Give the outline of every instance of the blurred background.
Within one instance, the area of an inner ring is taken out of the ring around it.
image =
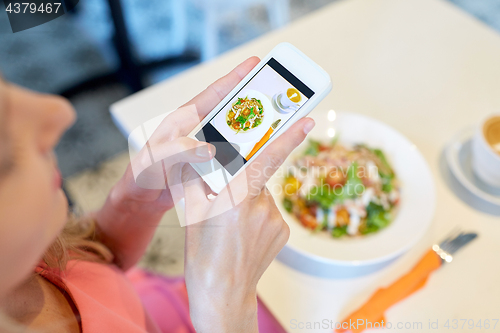
[[[78,114],[78,121],[64,136],[56,151],[65,182],[65,188],[74,205],[73,210],[79,212],[91,211],[99,208],[105,200],[110,189],[123,174],[129,161],[127,140],[119,131],[110,117],[109,105],[141,89],[166,79],[203,61],[207,61],[241,44],[287,24],[323,7],[342,0],[101,0],[81,0],[72,12],[40,26],[13,34],[9,24],[3,1],[0,4],[0,71],[7,80],[37,91],[60,94],[70,99]],[[175,212],[171,210],[164,217],[140,265],[159,272],[174,275],[183,274],[184,229],[179,226]],[[448,1],[500,32],[500,0],[439,0]]]
[[[81,0],[72,12],[40,26],[13,34],[9,25],[3,1],[0,5],[0,69],[6,79],[22,86],[42,92],[62,94],[70,99],[78,113],[78,120],[74,127],[66,134],[57,149],[63,176],[67,177],[86,169],[99,167],[102,162],[127,150],[127,141],[113,124],[108,111],[109,105],[136,91],[172,76],[202,61],[206,61],[243,43],[282,26],[326,5],[340,0],[186,0]],[[449,0],[492,27],[500,31],[500,0]]]

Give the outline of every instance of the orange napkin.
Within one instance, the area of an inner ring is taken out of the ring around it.
[[[255,145],[251,152],[247,155],[246,160],[248,161],[263,145],[267,142],[274,130],[273,127],[270,127],[269,129],[259,142]]]
[[[424,256],[412,269],[412,270],[388,287],[377,290],[368,301],[357,310],[351,314],[340,323],[344,326],[334,331],[338,333],[344,332],[359,333],[370,327],[370,323],[373,325],[378,322],[376,328],[381,328],[385,322],[384,317],[384,312],[390,307],[424,286],[427,279],[430,274],[441,266],[442,262],[440,258],[431,248]]]

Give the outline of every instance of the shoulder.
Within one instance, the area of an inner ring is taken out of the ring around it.
[[[35,330],[48,331],[56,333],[62,332],[67,333],[80,332],[80,328],[77,309],[68,295],[46,279],[38,275],[34,275],[6,297],[5,305],[3,311],[10,317],[21,324],[31,329]]]

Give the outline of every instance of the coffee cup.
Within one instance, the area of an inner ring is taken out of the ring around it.
[[[500,114],[494,114],[487,117],[480,123],[472,140],[472,167],[475,174],[481,181],[488,185],[495,187],[500,188]]]
[[[284,92],[281,94],[279,99],[280,103],[284,108],[297,109],[299,105],[298,104],[302,99],[302,97],[300,93],[297,89],[293,88],[289,88],[286,92]]]

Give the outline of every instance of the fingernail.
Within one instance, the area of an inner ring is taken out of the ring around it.
[[[309,119],[306,123],[303,128],[304,133],[307,134],[313,129],[315,125],[315,121],[313,119],[309,118]]]
[[[209,143],[207,143],[209,152],[210,154],[210,159],[214,158],[216,153],[216,149],[215,146]]]
[[[212,145],[208,143],[206,145],[202,145],[197,147],[195,151],[195,153],[198,157],[211,159],[212,158],[215,156],[215,147]]]

